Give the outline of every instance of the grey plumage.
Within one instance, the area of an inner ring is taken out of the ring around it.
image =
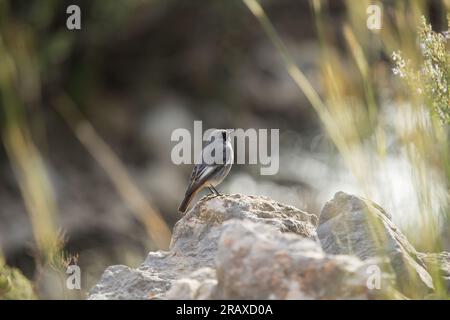
[[[206,187],[208,187],[213,193],[218,194],[218,193],[215,187],[220,184],[230,171],[233,163],[234,157],[233,151],[230,140],[230,136],[233,130],[216,130],[211,133],[210,139],[211,138],[210,146],[220,148],[222,144],[223,152],[223,159],[218,163],[214,162],[209,165],[210,161],[205,161],[205,153],[206,147],[202,150],[201,163],[197,164],[194,166],[184,198],[179,207],[179,212],[184,213],[192,199],[199,191]]]

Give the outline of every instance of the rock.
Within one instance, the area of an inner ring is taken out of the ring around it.
[[[157,274],[140,269],[134,269],[121,265],[114,266],[111,266],[106,269],[99,283],[89,292],[89,299],[96,300],[108,300],[112,299],[117,300],[127,299],[136,300],[148,299],[153,298],[159,294],[169,289],[170,285],[166,279],[160,278],[158,274]]]
[[[446,282],[450,278],[449,253],[427,254],[417,252],[392,222],[388,213],[371,201],[340,192],[323,207],[316,232],[317,217],[290,206],[281,204],[264,197],[239,195],[205,196],[184,216],[175,225],[169,251],[150,252],[141,266],[135,269],[124,266],[114,266],[107,268],[99,282],[90,292],[89,299],[374,299],[439,298],[438,290],[434,291],[431,277],[427,270],[439,268]]]
[[[196,300],[201,300],[210,299],[214,297],[217,284],[216,275],[216,271],[211,268],[202,268],[198,270],[193,272],[186,277],[175,281],[170,289],[167,293],[165,297],[167,299]]]
[[[302,237],[310,239],[317,239],[315,228],[317,217],[290,206],[281,204],[263,197],[248,196],[236,194],[232,195],[214,197],[208,196],[203,198],[184,216],[177,223],[174,228],[169,251],[150,252],[143,264],[138,269],[133,269],[123,266],[114,266],[107,268],[99,282],[90,292],[89,299],[135,299],[162,298],[174,281],[179,280],[188,276],[202,268],[208,267],[215,270],[216,266],[215,262],[219,238],[224,230],[224,222],[231,219],[246,220],[272,225],[273,229],[282,232],[292,232]],[[185,282],[184,286],[191,286],[193,291],[196,287],[195,279],[189,283]],[[179,290],[185,294],[197,297],[196,293],[188,293],[189,290]]]
[[[292,233],[283,233],[269,225],[245,220],[238,220],[232,219],[224,223],[224,229],[218,243],[218,250],[216,260],[216,272],[208,268],[202,269],[174,282],[172,287],[168,292],[165,298],[172,299],[345,299],[402,298],[392,287],[392,276],[381,273],[379,287],[370,289],[368,271],[373,266],[383,264],[379,259],[368,260],[364,262],[355,257],[347,256],[337,256],[325,254],[317,242]]]
[[[369,299],[388,292],[369,288],[367,270],[371,266],[381,262],[376,260],[364,262],[355,257],[347,256],[337,256],[325,254],[318,243],[291,233],[279,233],[270,226],[259,223],[232,220],[226,223],[227,227],[220,238],[217,259],[217,273],[218,285],[214,298],[223,299]],[[386,289],[391,288],[389,275],[381,274],[380,282],[380,288]]]
[[[396,276],[399,288],[405,295],[414,298],[420,298],[433,290],[433,283],[430,275],[422,258],[397,227],[392,223],[390,215],[374,202],[342,192],[337,192],[331,201],[327,202],[321,212],[317,232],[324,251],[330,254],[341,254],[354,255],[363,260],[378,256],[387,257]]]

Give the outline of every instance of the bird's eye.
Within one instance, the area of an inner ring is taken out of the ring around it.
[[[226,132],[222,132],[222,136],[223,140],[226,140]]]

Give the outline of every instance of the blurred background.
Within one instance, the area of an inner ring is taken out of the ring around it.
[[[0,269],[0,298],[82,298],[100,277],[106,267],[113,264],[139,265],[150,249],[167,248],[172,226],[179,218],[177,208],[183,196],[192,166],[171,163],[171,132],[177,128],[193,129],[193,120],[203,120],[203,128],[280,128],[280,170],[276,176],[259,176],[259,165],[236,165],[220,188],[222,192],[264,195],[315,214],[339,190],[371,198],[391,213],[395,222],[418,250],[433,251],[450,250],[449,190],[450,180],[449,125],[450,121],[448,37],[450,1],[281,0],[179,1],[170,0],[62,1],[0,0]],[[65,266],[77,262],[82,272],[81,291],[67,291]],[[66,8],[75,3],[81,8],[81,30],[68,30]],[[381,30],[369,30],[367,7],[376,3],[382,10]],[[415,76],[414,70],[425,70],[430,60],[437,67],[422,77]]]

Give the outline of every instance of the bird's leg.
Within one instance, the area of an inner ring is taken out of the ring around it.
[[[221,196],[221,193],[215,189],[216,188],[211,185],[211,187],[214,192],[217,196]]]
[[[209,191],[213,194],[216,195],[215,191],[213,190],[211,186],[208,186]]]
[[[214,197],[221,195],[212,185],[209,185],[208,188],[211,192],[213,194],[213,198]]]

